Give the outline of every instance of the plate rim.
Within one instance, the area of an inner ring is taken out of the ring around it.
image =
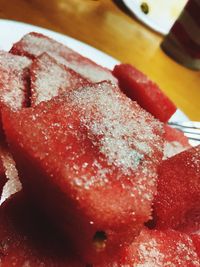
[[[113,68],[114,66],[115,65],[120,63],[120,61],[111,56],[104,52],[90,45],[79,40],[64,34],[48,29],[38,26],[18,21],[5,19],[0,19],[0,28],[3,26],[8,26],[16,28],[21,27],[22,27],[22,32],[27,33],[31,31],[37,31],[41,33],[45,34],[68,46],[80,54],[84,55],[85,57],[85,51],[89,50],[90,52],[91,53],[86,56],[96,62],[98,64],[100,64],[108,68]],[[0,30],[0,38],[2,34]],[[84,50],[80,52],[80,48]],[[94,53],[95,55],[95,60],[93,57]]]
[[[164,28],[159,26],[153,21],[149,19],[147,15],[142,13],[142,12],[138,10],[138,5],[137,7],[133,0],[122,0],[122,1],[129,10],[134,14],[137,19],[145,25],[147,26],[156,32],[157,32],[162,35],[166,35],[168,32],[169,31]]]

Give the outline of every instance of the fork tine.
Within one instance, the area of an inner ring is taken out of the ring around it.
[[[176,128],[184,132],[185,133],[191,134],[198,135],[200,139],[200,129],[189,127],[177,126],[177,125],[173,128]]]
[[[184,135],[188,137],[188,138],[193,140],[200,141],[200,134],[197,135],[197,134],[188,133],[184,132]]]
[[[170,126],[171,125],[190,128],[196,129],[200,129],[200,122],[196,121],[186,121],[182,122],[169,122]]]
[[[182,131],[187,138],[191,141],[189,142],[193,145],[197,145],[200,144],[200,122],[194,121],[187,121],[189,122],[183,121],[185,122],[169,122],[169,125],[177,129]]]

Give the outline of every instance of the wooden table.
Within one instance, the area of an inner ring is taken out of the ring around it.
[[[177,105],[182,110],[193,120],[200,120],[200,72],[187,69],[178,64],[167,56],[159,47],[163,37],[156,33],[148,29],[137,21],[121,4],[120,0],[113,1],[109,0],[101,0],[97,1],[87,0],[13,0],[0,0],[0,18],[10,19],[29,23],[51,29],[68,35],[91,45],[107,53],[123,62],[131,63],[144,72],[152,79],[157,82],[166,93]]]

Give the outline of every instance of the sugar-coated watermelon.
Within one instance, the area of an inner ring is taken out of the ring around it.
[[[25,35],[21,40],[14,44],[10,52],[14,54],[27,56],[33,59],[34,58],[41,55],[42,53],[47,52],[52,56],[59,62],[79,73],[84,77],[92,82],[98,82],[106,80],[113,81],[111,82],[116,83],[116,78],[112,75],[111,71],[98,65],[94,62],[87,58],[74,51],[68,47],[44,35],[39,33],[32,32]]]
[[[28,68],[31,64],[31,60],[26,57],[19,56],[13,55],[9,53],[4,51],[0,51],[0,101],[1,105],[5,105],[10,107],[13,109],[17,109],[26,106],[27,102],[28,80]]]
[[[61,64],[57,63],[55,59],[46,53],[44,53],[35,59],[32,64],[30,68],[31,92],[31,105],[33,106],[38,104],[42,101],[46,101],[51,99],[53,97],[58,95],[67,90],[71,90],[89,83],[89,81],[81,76],[81,75],[70,69]]]
[[[167,122],[172,115],[173,115],[176,110],[176,106],[172,102],[161,90],[158,85],[153,82],[143,73],[134,67],[128,64],[121,64],[115,66],[113,72],[114,76],[118,79],[120,87],[125,94],[133,100],[138,102],[138,104],[157,118],[163,122]]]
[[[31,60],[25,57],[13,55],[9,53],[4,51],[0,51],[0,113],[2,106],[6,106],[13,109],[18,109],[28,104],[29,81],[28,72],[28,68],[31,63]],[[4,138],[1,119],[0,122],[0,143]]]
[[[22,188],[20,180],[19,181],[18,171],[17,171],[15,162],[8,148],[5,143],[4,146],[1,141],[0,148],[0,159],[2,162],[4,174],[6,177],[6,182],[4,185],[2,192],[2,194],[0,194],[0,205],[6,201],[12,196],[19,192]]]
[[[122,258],[121,264],[115,266],[142,267],[176,267],[180,266],[189,267],[195,267],[200,266],[200,260],[197,254],[196,248],[193,244],[192,240],[189,235],[172,230],[161,231],[153,230],[143,230],[139,236],[136,240],[131,246],[127,248],[126,253],[124,253],[124,259]]]
[[[162,162],[158,172],[159,174],[157,192],[158,190],[154,203],[154,211],[157,228],[168,228],[179,229],[183,231],[185,227],[185,229],[194,228],[200,224],[200,146],[196,146],[198,147],[191,148],[172,157]]]
[[[140,230],[144,222],[150,219],[152,202],[156,191],[157,168],[162,159],[163,141],[163,127],[161,123],[120,92],[118,88],[106,81],[98,84],[83,87],[69,92],[46,102],[42,102],[35,107],[16,112],[4,109],[3,116],[4,127],[8,141],[19,171],[23,186],[47,212],[52,214],[54,219],[73,241],[78,251],[87,262],[98,262],[116,254],[122,244],[131,242]]]

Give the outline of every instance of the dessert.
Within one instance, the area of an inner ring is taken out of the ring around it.
[[[13,109],[17,109],[23,107],[27,105],[28,83],[28,68],[31,64],[31,60],[26,57],[18,56],[13,55],[7,52],[1,51],[0,52],[0,88],[0,97],[1,105],[6,105],[12,108]]]
[[[89,85],[66,93],[47,102],[42,102],[34,108],[24,109],[18,112],[13,112],[7,109],[3,113],[3,122],[6,136],[18,168],[22,184],[39,203],[45,206],[45,210],[52,214],[57,224],[70,236],[80,253],[87,262],[93,262],[102,260],[108,256],[113,256],[120,247],[119,244],[130,243],[142,228],[144,222],[151,218],[151,207],[154,195],[156,191],[157,167],[162,160],[163,136],[162,124],[120,92],[117,87],[108,82],[103,82],[95,85]]]
[[[195,267],[200,266],[200,260],[197,254],[197,252],[192,240],[192,239],[189,235],[172,230],[159,231],[157,230],[151,230],[144,229],[136,239],[134,243],[129,247],[125,251],[120,264],[116,266],[120,266],[149,267],[176,267],[180,266],[189,267]],[[110,266],[114,266],[116,265],[110,265]]]
[[[4,51],[0,51],[0,114],[4,106],[15,111],[29,105],[29,96],[30,92],[29,83],[29,68],[32,62],[33,61],[24,56],[13,55],[9,53]],[[1,172],[2,174],[0,180],[0,205],[8,198],[13,194],[21,190],[21,183],[19,182],[18,175],[14,161],[5,140],[2,123],[0,118],[0,152]]]
[[[153,82],[144,74],[137,69],[132,66],[128,64],[121,64],[114,67],[113,73],[117,78],[119,82],[120,87],[125,94],[133,100],[138,102],[139,105],[149,112],[158,119],[163,122],[167,122],[172,115],[173,115],[176,110],[176,106],[172,102],[161,90],[158,85]]]
[[[0,266],[32,267],[36,266],[51,267],[139,267],[200,266],[199,251],[200,209],[200,147],[190,148],[188,141],[182,134],[159,121],[167,121],[176,108],[154,83],[136,69],[126,64],[117,65],[113,71],[125,93],[135,89],[138,97],[137,101],[153,114],[158,120],[121,92],[111,72],[54,40],[39,33],[29,33],[13,46],[10,53],[0,51],[0,82],[1,88],[0,97],[3,132],[0,147],[0,155],[3,167],[0,191],[3,185],[3,191],[0,198]],[[171,157],[163,161],[163,146],[165,142],[164,157]],[[5,174],[8,180],[5,185]],[[183,148],[187,151],[179,153]],[[174,148],[169,151],[169,145]],[[166,155],[166,143],[168,150]]]
[[[31,106],[34,106],[38,104],[42,101],[46,101],[58,95],[67,90],[72,90],[85,84],[89,84],[89,81],[71,69],[70,69],[65,66],[60,64],[52,57],[46,53],[44,53],[33,60],[33,62],[30,68],[31,90]]]
[[[158,172],[159,176],[157,190],[157,194],[154,201],[154,212],[156,223],[156,227],[160,229],[164,229],[168,228],[185,230],[184,228],[192,227],[200,223],[200,153],[200,146],[196,146],[198,147],[191,148],[172,157],[163,161],[160,167]]]
[[[31,32],[23,37],[21,40],[14,44],[10,52],[17,55],[24,55],[28,57],[33,59],[38,56],[45,52],[46,52],[56,59],[58,62],[63,64],[80,74],[84,77],[92,82],[98,82],[106,80],[112,81],[112,82],[116,83],[116,78],[112,75],[111,71],[98,65],[94,62],[76,52],[64,45],[44,35],[39,33]]]
[[[21,191],[22,187],[18,176],[18,172],[16,168],[16,165],[11,153],[10,153],[9,149],[6,145],[5,143],[1,142],[0,147],[0,160],[2,161],[3,169],[4,174],[6,178],[6,184],[5,182],[0,195],[0,206],[12,196]]]
[[[28,68],[31,62],[31,60],[25,57],[16,56],[4,51],[0,51],[0,111],[3,106],[8,106],[13,109],[17,109],[27,105],[27,95],[29,94],[28,81]],[[4,140],[4,137],[1,120],[0,123],[0,140]]]

